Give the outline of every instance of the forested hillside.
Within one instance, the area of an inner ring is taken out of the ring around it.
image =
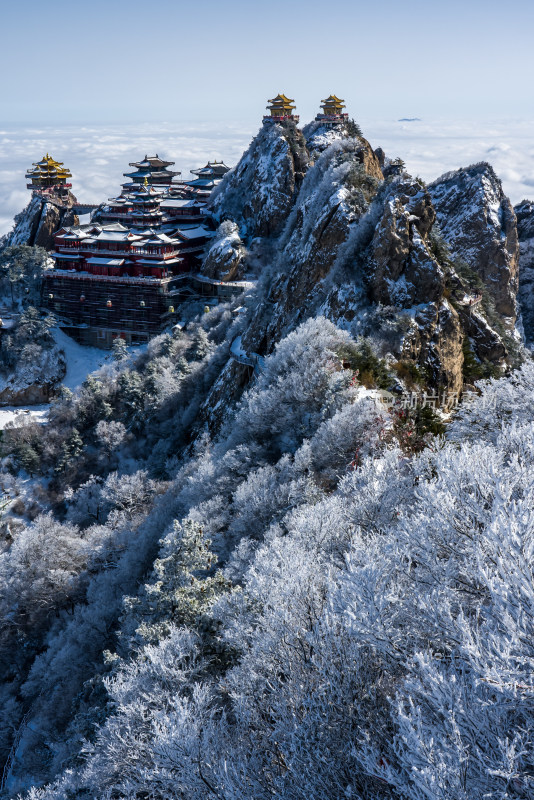
[[[2,440],[4,504],[0,530],[0,756],[4,765],[1,796],[51,800],[268,799],[454,800],[530,797],[534,791],[533,684],[534,601],[533,560],[534,368],[516,323],[521,261],[515,214],[492,168],[482,163],[444,176],[429,187],[363,138],[355,122],[333,131],[313,124],[301,131],[292,124],[265,127],[213,195],[211,217],[219,229],[203,265],[204,273],[223,281],[246,275],[251,289],[207,311],[195,300],[180,308],[181,323],[152,341],[135,359],[117,342],[111,363],[89,377],[78,392],[60,391],[51,404],[48,423],[6,428]]]

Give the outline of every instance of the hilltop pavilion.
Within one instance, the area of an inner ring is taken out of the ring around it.
[[[67,182],[72,176],[71,172],[64,166],[63,162],[59,162],[55,160],[47,153],[40,162],[33,163],[33,169],[29,169],[25,176],[31,181],[27,186],[28,189],[40,192],[58,187],[70,188],[72,184]]]
[[[268,101],[270,103],[267,107],[271,114],[263,116],[263,124],[272,124],[282,122],[289,120],[299,123],[299,116],[294,114],[296,107],[293,100],[280,93],[274,98]]]
[[[343,113],[343,109],[346,107],[343,99],[339,98],[333,94],[321,102],[322,113],[320,113],[316,116],[315,120],[329,126],[338,124],[348,121],[348,113]]]

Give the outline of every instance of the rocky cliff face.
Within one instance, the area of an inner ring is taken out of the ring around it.
[[[421,300],[436,301],[442,297],[444,288],[444,275],[440,266],[427,247],[427,238],[435,219],[435,214],[428,191],[408,176],[404,175],[392,183],[384,204],[383,212],[374,232],[368,262],[369,283],[372,299],[377,302],[402,308],[409,308]]]
[[[519,249],[515,215],[509,199],[504,195],[502,185],[490,164],[483,163],[445,174],[429,186],[431,196],[441,231],[454,257],[462,259],[473,272],[482,280],[487,291],[493,300],[497,312],[509,328],[513,328],[516,320],[516,299],[518,284],[518,271]]]
[[[260,353],[269,352],[282,334],[316,311],[322,294],[322,283],[335,267],[342,268],[342,263],[349,258],[353,248],[358,246],[355,235],[356,228],[369,203],[376,193],[382,176],[378,162],[368,142],[345,137],[336,141],[324,151],[306,175],[295,205],[280,239],[273,274],[268,276],[269,286],[266,305],[259,308],[244,338],[244,345]]]
[[[54,234],[63,227],[78,224],[78,218],[73,212],[71,206],[77,202],[75,197],[70,191],[66,201],[52,194],[45,197],[34,194],[27,207],[15,217],[15,224],[13,230],[0,239],[0,247],[18,245],[40,246],[48,250],[52,250],[54,246]]]
[[[435,213],[429,192],[420,182],[403,173],[391,181],[384,199],[383,209],[374,231],[366,262],[366,275],[369,297],[375,303],[394,309],[392,320],[399,331],[390,340],[388,349],[398,361],[410,361],[425,375],[430,385],[446,393],[461,392],[463,380],[462,370],[463,360],[462,348],[464,333],[457,310],[449,301],[446,291],[447,279],[444,269],[432,251],[430,236],[435,219]]]
[[[220,256],[213,247],[204,266],[210,275],[224,277],[236,262],[243,273],[249,266],[238,237],[255,236],[252,251],[266,253],[256,295],[250,300],[248,322],[241,341],[246,353],[264,355],[271,352],[279,339],[308,317],[323,314],[337,324],[371,340],[377,352],[398,367],[398,375],[416,375],[418,385],[448,393],[461,392],[465,382],[506,367],[514,336],[519,247],[514,212],[492,167],[484,163],[445,175],[428,187],[407,174],[401,161],[391,162],[379,148],[375,152],[364,138],[351,136],[347,128],[326,129],[313,122],[303,130],[309,157],[299,155],[299,165],[307,165],[305,177],[299,180],[284,129],[263,129],[216,197],[215,208],[219,218],[227,216],[236,221],[232,234],[236,247]],[[223,379],[217,389],[221,396],[231,391]],[[466,352],[471,362],[467,371],[465,362]],[[533,232],[525,227],[525,237]]]
[[[519,281],[518,298],[526,342],[530,345],[534,340],[534,202],[525,200],[514,208],[516,214],[520,252],[519,257]]]
[[[259,236],[263,237],[278,235],[282,230],[308,166],[309,156],[302,133],[291,121],[283,125],[264,125],[234,170],[228,173],[212,197],[211,205],[214,216],[221,221],[229,219],[237,223],[242,237],[247,240]]]

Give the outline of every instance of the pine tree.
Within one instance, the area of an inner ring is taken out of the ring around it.
[[[168,635],[172,626],[184,626],[200,629],[206,632],[211,628],[208,612],[219,597],[231,590],[232,586],[220,570],[212,571],[218,558],[210,549],[211,541],[206,538],[200,525],[189,518],[180,523],[175,521],[172,531],[162,539],[159,558],[154,562],[153,580],[145,585],[143,598],[127,598],[126,608],[134,612],[137,620],[142,620],[136,631],[143,641],[154,642]]]
[[[128,358],[128,354],[126,342],[122,337],[116,337],[113,342],[113,347],[112,356],[114,361],[118,363],[122,362]]]

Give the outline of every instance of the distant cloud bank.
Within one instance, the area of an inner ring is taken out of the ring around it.
[[[19,127],[3,127],[0,132],[0,235],[10,230],[13,218],[28,202],[31,193],[25,188],[25,171],[47,151],[70,168],[73,174],[73,191],[80,201],[99,202],[118,193],[129,162],[148,154],[156,153],[176,161],[176,167],[188,176],[189,169],[200,166],[209,159],[221,159],[233,166],[256,132],[236,126],[162,124],[141,126]],[[528,121],[484,121],[469,122],[431,121],[406,118],[396,121],[358,120],[373,147],[381,146],[390,156],[403,158],[409,171],[429,181],[448,171],[480,161],[488,161],[493,165],[513,203],[534,195],[534,126]]]

